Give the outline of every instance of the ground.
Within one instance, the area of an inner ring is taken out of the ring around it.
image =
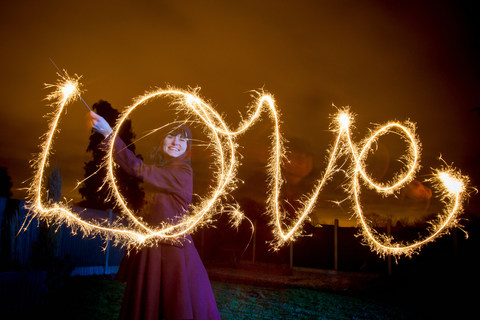
[[[468,282],[461,276],[455,280],[446,278],[435,281],[435,277],[422,279],[410,277],[325,271],[309,272],[302,270],[293,270],[283,267],[264,265],[247,265],[234,267],[209,267],[209,272],[214,292],[222,319],[437,319],[460,318],[473,310],[473,299],[463,287],[474,286],[476,282]],[[117,319],[123,294],[123,284],[117,281],[111,276],[78,276],[67,278],[64,285],[50,291],[40,306],[23,306],[13,314],[8,314],[6,308],[2,314],[2,319],[30,319],[34,317],[53,319]]]

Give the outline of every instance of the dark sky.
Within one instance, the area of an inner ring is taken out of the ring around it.
[[[417,124],[424,151],[422,163],[426,169],[441,164],[434,158],[441,154],[446,161],[460,167],[476,181],[480,116],[471,109],[480,107],[478,47],[478,6],[451,1],[404,1],[394,4],[390,1],[156,1],[32,1],[2,2],[0,9],[1,50],[0,67],[2,79],[0,166],[6,166],[14,184],[14,197],[23,198],[22,183],[34,174],[28,165],[33,153],[39,152],[39,137],[48,130],[45,115],[51,110],[44,99],[48,92],[43,83],[54,83],[58,77],[49,57],[71,74],[83,75],[82,82],[86,91],[83,96],[90,105],[102,98],[120,110],[131,104],[132,99],[155,87],[164,87],[169,84],[179,88],[201,87],[200,94],[212,103],[234,125],[251,100],[250,91],[262,88],[274,95],[282,113],[283,131],[287,137],[297,137],[308,142],[317,160],[314,165],[321,169],[327,148],[333,137],[328,130],[333,107],[349,105],[356,115],[356,140],[362,139],[373,123],[410,119]],[[70,105],[57,140],[55,161],[61,169],[65,196],[73,198],[79,197],[72,190],[75,181],[83,177],[83,163],[91,157],[85,152],[89,133],[85,125],[85,107],[79,102]],[[244,149],[267,148],[248,141],[247,136],[241,143]],[[269,132],[269,122],[265,119],[258,132]],[[148,111],[140,117],[155,118],[155,111]]]

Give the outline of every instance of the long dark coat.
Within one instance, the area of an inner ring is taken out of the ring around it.
[[[117,275],[118,279],[127,283],[121,313],[121,319],[220,319],[215,300],[207,273],[190,236],[180,243],[172,244],[163,243],[153,246],[146,246],[139,249],[134,249],[124,257]],[[143,211],[143,219],[151,226],[156,226],[165,221],[177,221],[181,215],[185,214],[192,199],[193,182],[192,175],[192,168],[184,158],[171,161],[162,167],[146,164],[125,147],[124,142],[117,138],[114,146],[115,160],[127,173],[142,179],[145,184],[145,203]]]

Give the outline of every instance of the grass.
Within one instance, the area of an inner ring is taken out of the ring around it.
[[[476,295],[471,292],[480,285],[480,280],[476,272],[478,264],[473,264],[467,269],[453,271],[448,264],[438,265],[436,269],[422,267],[418,259],[401,263],[407,267],[403,272],[398,271],[395,276],[385,277],[356,293],[343,293],[302,288],[268,287],[212,281],[212,286],[220,313],[223,320],[234,319],[391,319],[456,319],[469,318],[478,304]],[[1,307],[0,315],[1,320],[14,319],[18,320],[35,318],[46,319],[100,319],[104,320],[118,319],[124,288],[123,284],[108,276],[77,276],[66,278],[63,285],[57,285],[56,289],[50,289],[40,305],[33,306],[23,305],[20,309],[12,310],[12,306]],[[15,296],[11,292],[9,298]],[[21,301],[15,298],[11,301]]]
[[[20,310],[10,310],[8,317],[3,313],[2,319],[31,319],[35,318],[44,319],[72,319],[95,320],[100,319],[105,320],[118,319],[122,299],[123,295],[124,285],[110,277],[98,276],[77,276],[67,278],[64,284],[60,287],[50,291],[45,297],[41,306],[25,306]]]
[[[212,285],[222,319],[358,319],[415,319],[414,313],[393,304],[379,301],[371,298],[365,298],[301,288],[283,288],[263,287],[212,281]],[[1,319],[30,319],[34,318],[57,319],[100,319],[105,320],[118,319],[124,289],[124,285],[110,277],[100,276],[78,276],[68,278],[63,286],[47,295],[42,306],[17,310],[15,315]]]
[[[341,319],[392,319],[405,320],[416,319],[415,314],[392,304],[380,303],[371,299],[351,296],[302,288],[282,288],[262,287],[225,283],[214,283],[213,288],[221,315],[223,320],[234,319]]]

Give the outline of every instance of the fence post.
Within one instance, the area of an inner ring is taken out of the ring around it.
[[[290,241],[290,246],[289,244],[290,250],[290,259],[289,264],[291,270],[293,267],[293,241]]]
[[[453,234],[453,251],[454,267],[455,269],[453,270],[457,273],[459,269],[459,257],[458,238],[458,228],[454,228],[452,232]]]
[[[334,270],[337,271],[338,271],[338,231],[339,221],[340,220],[336,219],[334,221]]]
[[[107,272],[109,265],[109,260],[110,242],[110,238],[109,234],[107,234],[106,245],[105,259],[104,274],[107,274]],[[108,211],[109,221],[108,225],[110,228],[112,221],[112,209],[109,209]]]
[[[256,239],[257,225],[257,219],[255,219],[254,222],[253,238],[252,253],[252,262],[254,265],[255,261],[256,243]]]
[[[391,254],[389,254],[387,255],[387,259],[388,275],[391,276],[392,274],[392,258]],[[387,235],[390,236],[391,234],[392,223],[392,219],[390,217],[387,222]]]
[[[200,252],[200,256],[203,258],[201,259],[205,259],[204,254],[204,249],[205,241],[204,232],[205,228],[202,228],[201,231],[201,239],[200,246],[201,244]]]

